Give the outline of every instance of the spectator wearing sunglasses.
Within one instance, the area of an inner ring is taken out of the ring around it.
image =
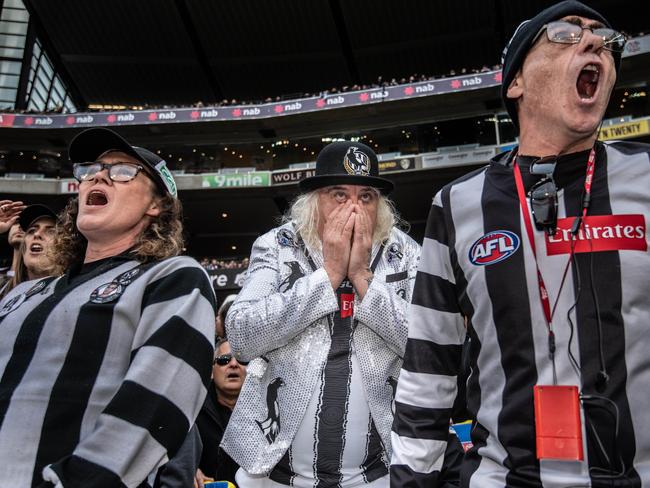
[[[472,448],[466,453],[461,470],[461,487],[500,488],[504,487],[643,486],[650,484],[650,415],[647,392],[650,385],[649,324],[650,255],[647,250],[647,217],[650,213],[650,145],[631,142],[597,143],[598,131],[615,82],[626,39],[601,14],[577,1],[563,1],[520,24],[504,52],[502,96],[507,111],[519,131],[519,146],[491,161],[489,165],[443,188],[434,198],[428,221],[409,323],[409,336],[397,393],[391,473],[392,487],[439,486],[440,468],[457,387],[461,350],[466,334],[470,337],[466,406],[473,417]],[[548,411],[545,394],[559,394]],[[561,421],[563,433],[551,427]]]
[[[53,247],[54,262],[66,271],[61,278],[50,277],[18,285],[0,304],[0,326],[4,338],[0,343],[0,419],[0,486],[150,486],[158,467],[175,455],[192,426],[207,393],[214,340],[215,300],[209,277],[195,260],[178,255],[182,252],[181,207],[174,182],[163,160],[145,149],[134,147],[111,130],[98,128],[82,132],[70,143],[69,152],[79,184],[79,196],[68,203],[56,228]]]
[[[232,355],[231,349],[227,340],[223,339],[218,342],[215,353],[212,372],[212,381],[208,388],[208,394],[202,409],[196,421],[202,441],[203,447],[197,480],[203,480],[207,477],[217,481],[229,481],[235,484],[235,474],[240,467],[220,446],[222,438],[238,398],[246,376],[246,363],[240,362]]]

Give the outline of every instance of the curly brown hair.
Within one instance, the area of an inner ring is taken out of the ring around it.
[[[162,196],[156,196],[160,212],[158,216],[150,218],[149,223],[138,236],[132,249],[132,253],[138,261],[145,262],[163,259],[181,254],[184,248],[184,244],[182,220],[182,204],[178,199],[168,194]],[[55,263],[63,269],[67,269],[72,265],[83,260],[88,242],[78,229],[76,223],[78,212],[78,196],[69,201],[63,211],[59,214],[53,246],[53,256]]]

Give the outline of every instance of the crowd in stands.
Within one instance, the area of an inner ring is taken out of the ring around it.
[[[247,257],[242,258],[224,259],[205,257],[199,260],[199,262],[206,270],[211,271],[221,269],[230,269],[247,268],[249,263],[249,258]]]
[[[437,75],[413,74],[407,77],[389,79],[379,76],[375,82],[368,84],[356,84],[334,87],[313,93],[306,92],[286,94],[261,99],[239,100],[234,98],[230,99],[224,99],[219,102],[204,103],[200,101],[187,105],[176,105],[172,104],[154,105],[145,103],[136,107],[128,107],[127,110],[170,110],[182,108],[198,108],[218,106],[253,105],[286,101],[317,96],[323,98],[341,93],[380,88],[421,82],[450,77],[461,76],[499,70],[502,66],[498,64],[491,67],[484,65],[480,68],[467,69],[469,68],[451,69],[447,74]],[[44,112],[32,110],[20,111],[9,109],[1,109],[5,112],[30,113],[50,113],[54,114],[66,112],[62,104]],[[93,112],[116,111],[114,106],[98,108],[88,107],[87,111]]]

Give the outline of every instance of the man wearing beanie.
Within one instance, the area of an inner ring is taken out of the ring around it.
[[[625,40],[602,15],[577,1],[565,1],[550,7],[518,27],[504,53],[502,95],[507,109],[519,132],[519,147],[499,156],[487,166],[445,187],[435,196],[430,214],[409,316],[409,337],[396,395],[396,411],[392,435],[392,487],[437,487],[461,361],[461,346],[468,335],[470,369],[466,401],[473,418],[471,447],[461,466],[461,487],[638,487],[650,485],[650,412],[647,399],[650,376],[648,344],[650,265],[646,216],[650,214],[650,145],[616,142],[607,145],[597,142],[598,131],[614,85]]]
[[[394,388],[406,342],[407,328],[406,316],[419,256],[419,246],[395,226],[400,222],[386,196],[393,188],[393,183],[378,176],[378,160],[374,152],[364,144],[344,141],[327,145],[317,157],[316,175],[300,182],[302,193],[293,203],[283,225],[261,236],[253,245],[247,279],[226,317],[226,332],[237,361],[249,361],[247,378],[223,438],[222,447],[241,467],[236,478],[240,487],[255,488],[280,487],[387,487]]]

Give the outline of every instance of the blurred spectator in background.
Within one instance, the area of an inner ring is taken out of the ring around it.
[[[3,289],[2,295],[7,294],[20,283],[59,274],[60,272],[53,259],[51,251],[56,225],[56,214],[49,208],[43,205],[35,204],[27,207],[21,212],[18,222],[19,230],[14,230],[14,225],[10,231],[10,238],[15,242],[19,240],[17,236],[23,235],[19,245],[19,251],[12,266],[13,276]]]
[[[0,277],[0,300],[9,290],[8,285],[14,276],[20,254],[20,247],[24,234],[18,222],[19,214],[25,207],[21,201],[14,202],[10,200],[0,200],[0,234],[8,233],[7,240],[13,251],[12,262],[9,268]]]
[[[236,294],[231,294],[226,297],[218,310],[215,320],[216,336],[220,339],[226,339],[225,324],[225,320],[229,309],[233,302],[236,297]]]
[[[239,362],[232,354],[230,346],[227,340],[223,339],[217,344],[213,365],[212,382],[208,388],[208,395],[196,421],[203,445],[203,450],[197,474],[197,483],[199,487],[206,478],[218,481],[229,481],[235,484],[235,474],[239,468],[235,461],[219,446],[233,409],[236,403],[246,376],[246,367],[247,363]],[[232,301],[227,302],[229,306]]]

